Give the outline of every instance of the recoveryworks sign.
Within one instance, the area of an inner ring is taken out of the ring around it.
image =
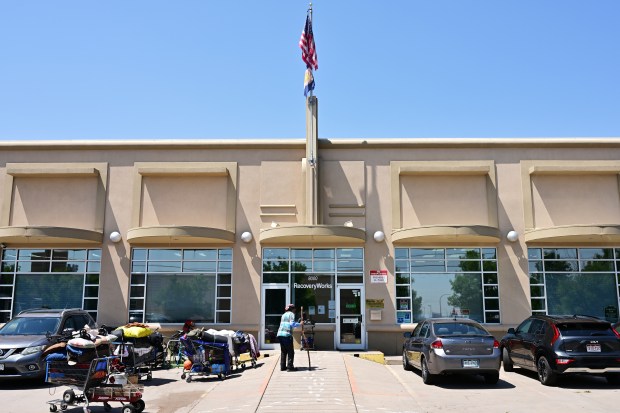
[[[329,283],[316,283],[308,284],[294,283],[294,288],[298,289],[331,289],[333,284]]]

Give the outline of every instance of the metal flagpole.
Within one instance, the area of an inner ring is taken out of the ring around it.
[[[312,6],[312,2],[310,2],[308,11],[310,18],[310,23],[312,26],[313,13]],[[309,92],[309,96],[308,99],[312,99],[313,95],[313,91],[312,88]],[[312,72],[312,68],[310,68],[311,75],[313,76]]]

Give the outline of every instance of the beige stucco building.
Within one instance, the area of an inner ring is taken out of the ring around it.
[[[199,325],[220,329],[241,330],[255,334],[263,348],[274,347],[273,331],[286,302],[295,302],[315,324],[315,344],[318,349],[368,349],[400,354],[403,334],[423,317],[443,315],[476,318],[498,336],[533,312],[584,312],[617,320],[619,284],[616,260],[620,252],[620,170],[620,139],[317,139],[313,130],[306,139],[279,140],[53,141],[0,143],[0,192],[2,199],[0,238],[3,248],[0,302],[1,323],[23,308],[35,306],[82,306],[95,314],[100,324],[120,325],[129,321],[160,322],[164,330],[177,330],[186,318],[197,318]],[[318,126],[309,110],[309,129]]]

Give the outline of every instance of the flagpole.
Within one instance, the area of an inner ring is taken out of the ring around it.
[[[309,7],[308,11],[310,18],[310,23],[312,24],[313,15],[312,2],[309,2]],[[308,99],[312,99],[313,95],[313,90],[310,90],[309,93]],[[312,72],[312,68],[310,68],[311,74]]]

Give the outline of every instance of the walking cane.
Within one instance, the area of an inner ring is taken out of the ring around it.
[[[308,370],[311,370],[311,365],[309,349],[309,345],[306,337],[304,331],[304,314],[303,305],[301,308],[301,340],[302,350],[305,347],[308,359]]]

